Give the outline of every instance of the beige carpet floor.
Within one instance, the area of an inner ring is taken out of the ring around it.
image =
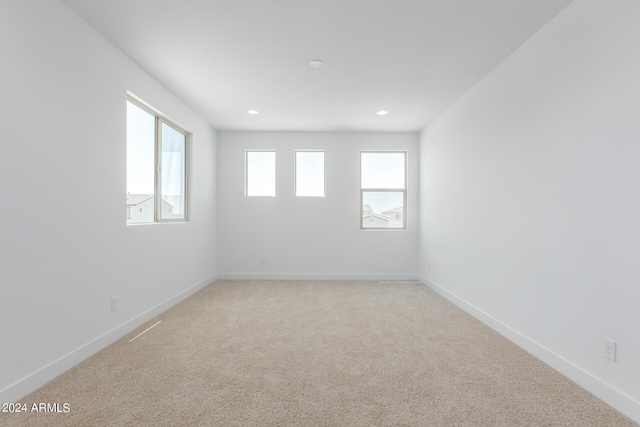
[[[87,426],[369,426],[632,426],[636,424],[419,283],[393,283],[332,281],[217,281],[26,397],[21,401],[69,403],[69,414],[0,414],[0,424],[12,426],[68,425]],[[134,340],[129,340],[160,320],[156,326]]]

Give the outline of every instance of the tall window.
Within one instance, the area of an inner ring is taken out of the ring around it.
[[[295,151],[295,193],[297,197],[325,197],[325,151]]]
[[[368,151],[361,153],[361,229],[406,229],[406,203],[407,199],[406,184],[406,161],[407,155],[406,151],[392,151],[382,152]]]
[[[265,150],[248,150],[246,153],[246,186],[245,191],[247,197],[275,197],[276,193],[276,152]]]
[[[185,221],[187,217],[186,186],[186,156],[187,132],[152,110],[130,97],[127,103],[127,224],[175,221]]]

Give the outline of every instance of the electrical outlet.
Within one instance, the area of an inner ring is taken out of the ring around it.
[[[263,266],[265,261],[264,258],[258,258],[258,265],[262,266],[262,264]]]
[[[604,337],[603,353],[604,357],[614,362],[616,362],[616,349],[617,345],[615,341],[605,338]]]
[[[113,312],[118,311],[119,305],[119,298],[116,296],[115,296],[111,298],[111,311]]]

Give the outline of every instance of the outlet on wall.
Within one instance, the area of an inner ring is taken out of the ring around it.
[[[605,338],[604,337],[603,353],[604,357],[614,362],[616,362],[616,349],[617,345],[615,341]]]
[[[115,296],[111,298],[111,311],[114,312],[118,310],[119,306],[119,300],[118,296]]]

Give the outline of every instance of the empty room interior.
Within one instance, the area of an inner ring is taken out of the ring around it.
[[[247,425],[636,425],[640,420],[640,102],[640,2],[636,0],[410,0],[399,2],[376,0],[184,0],[0,0],[0,123],[3,137],[0,173],[2,177],[0,315],[3,337],[0,347],[0,424],[151,425]]]

